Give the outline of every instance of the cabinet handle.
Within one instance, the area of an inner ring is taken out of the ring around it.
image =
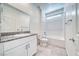
[[[26,49],[28,49],[28,45],[26,45]]]
[[[28,48],[30,48],[30,44],[28,44]]]
[[[65,24],[67,24],[66,22]]]
[[[69,19],[71,20],[67,20],[70,21],[72,22],[72,19]]]
[[[75,41],[73,38],[68,40],[72,40],[74,43]]]
[[[26,49],[30,48],[30,44],[27,44],[26,47]]]

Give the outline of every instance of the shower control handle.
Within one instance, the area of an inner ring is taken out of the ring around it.
[[[69,21],[68,19],[66,23],[65,21],[65,24],[69,24],[67,23],[72,22],[72,19],[69,19]]]
[[[74,43],[75,41],[73,38],[68,40],[72,40]]]

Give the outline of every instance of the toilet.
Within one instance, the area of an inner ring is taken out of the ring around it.
[[[43,38],[41,39],[40,40],[40,46],[46,47],[48,44],[48,39],[47,38]]]

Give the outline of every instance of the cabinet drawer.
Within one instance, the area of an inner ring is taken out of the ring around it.
[[[4,51],[9,50],[7,49],[11,49],[23,43],[25,43],[25,39],[20,39],[16,40],[7,42],[4,43]]]
[[[10,50],[6,52],[4,52],[4,55],[7,56],[27,56],[27,52],[28,52],[26,47],[27,43],[26,43],[22,45]]]

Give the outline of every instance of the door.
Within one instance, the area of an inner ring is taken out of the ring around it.
[[[72,3],[68,4],[65,4],[65,34],[66,44],[66,48],[67,54],[71,56],[76,55],[76,49],[75,38],[74,40],[76,33],[76,4],[70,4]]]
[[[75,38],[76,38],[76,42],[77,48],[77,54],[79,57],[79,3],[75,4],[77,5],[77,24],[76,22],[77,26],[76,25],[77,29],[77,34]]]

